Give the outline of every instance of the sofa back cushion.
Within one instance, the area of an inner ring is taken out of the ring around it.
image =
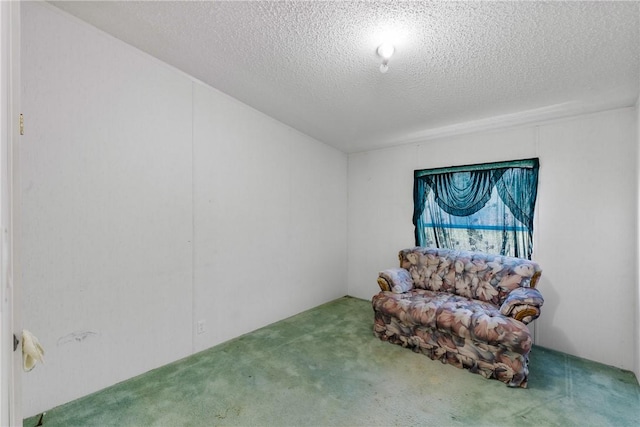
[[[492,303],[498,306],[502,304],[511,291],[519,287],[534,287],[541,274],[541,270],[538,264],[530,260],[478,252],[452,250],[436,248],[415,247],[415,248],[401,250],[399,254],[400,267],[409,271],[415,288],[434,291],[447,292],[470,298]]]

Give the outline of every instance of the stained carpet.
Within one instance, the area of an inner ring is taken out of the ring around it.
[[[499,382],[435,361],[406,349],[379,340],[372,335],[373,312],[369,301],[344,297],[259,330],[48,411],[43,419],[43,426],[347,426],[636,426],[640,425],[640,387],[632,373],[535,346],[531,353],[529,389],[512,389]],[[24,420],[25,427],[36,426],[39,416]]]

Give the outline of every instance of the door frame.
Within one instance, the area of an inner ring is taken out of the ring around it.
[[[20,105],[20,1],[0,1],[0,158],[1,199],[0,204],[0,284],[0,331],[0,375],[2,379],[0,389],[0,425],[21,426],[23,417],[22,410],[21,356],[20,345],[14,352],[14,336],[21,340],[21,272],[19,258],[19,230],[20,192],[19,169]]]

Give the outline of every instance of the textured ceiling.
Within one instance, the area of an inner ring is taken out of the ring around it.
[[[304,1],[274,2],[118,1],[51,2],[56,6],[273,117],[317,139],[349,153],[409,142],[457,128],[464,129],[463,123],[487,123],[496,115],[516,122],[551,114],[560,115],[635,104],[640,85],[640,2],[326,2]],[[388,74],[380,74],[376,47],[387,38],[394,42],[397,50],[390,61]]]

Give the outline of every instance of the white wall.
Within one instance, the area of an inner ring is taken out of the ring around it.
[[[418,169],[536,157],[540,158],[540,167],[534,257],[541,265],[543,273],[539,287],[546,301],[541,318],[536,321],[536,342],[540,345],[626,369],[634,369],[634,354],[638,339],[634,328],[637,303],[629,303],[636,293],[636,144],[636,111],[627,108],[523,127],[439,139],[396,148],[349,155],[349,294],[367,299],[378,291],[376,277],[379,270],[397,265],[397,250],[414,245],[412,218],[413,169]]]
[[[298,133],[228,97],[221,96],[213,90],[202,85],[194,85],[195,284],[194,297],[194,321],[204,320],[209,332],[195,337],[195,350],[200,350],[346,294],[346,171],[347,159],[345,155]]]
[[[22,9],[22,100],[28,128],[22,144],[23,304],[24,326],[38,336],[46,350],[46,364],[24,375],[24,416],[29,416],[175,360],[225,340],[346,294],[346,155],[301,134],[204,85],[146,55],[49,6],[25,2]],[[198,336],[194,327],[197,320],[204,320],[206,331]]]

